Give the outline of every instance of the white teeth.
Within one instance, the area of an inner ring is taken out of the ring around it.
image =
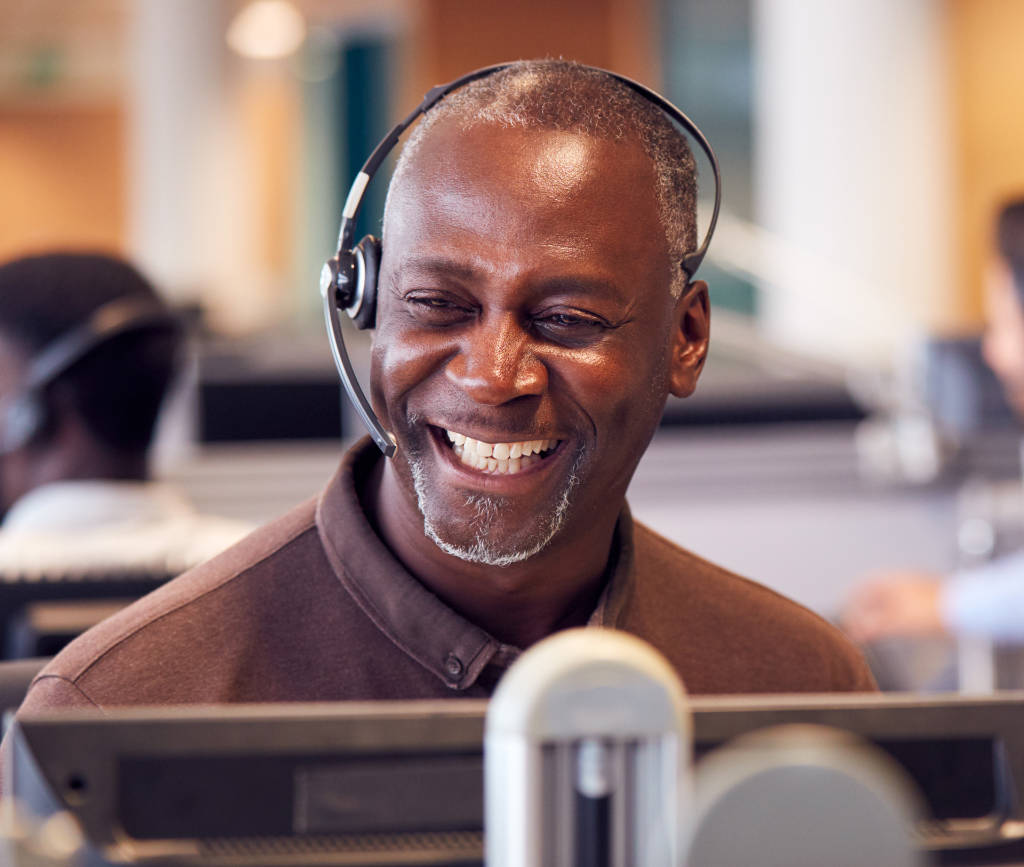
[[[464,445],[467,451],[478,455],[481,457],[486,458],[491,456],[493,448],[492,444],[476,440],[470,437],[466,437]]]
[[[496,474],[515,474],[521,472],[540,460],[539,454],[557,446],[559,440],[547,439],[514,442],[490,443],[484,442],[454,431],[446,430],[445,433],[456,455],[464,465],[484,472]]]

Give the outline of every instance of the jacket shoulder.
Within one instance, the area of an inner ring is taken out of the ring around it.
[[[640,618],[664,642],[675,646],[672,652],[689,661],[702,660],[705,669],[684,674],[684,681],[692,692],[794,692],[873,691],[878,688],[860,652],[838,628],[804,606],[763,585],[735,574],[675,544],[638,523],[635,529],[635,551],[638,581],[631,616]]]
[[[256,530],[220,554],[173,579],[100,623],[73,641],[50,661],[34,680],[28,698],[39,686],[45,694],[55,689],[60,692],[79,691],[81,679],[123,643],[142,638],[156,624],[166,627],[177,618],[183,621],[191,619],[196,611],[232,585],[258,573],[260,567],[311,534],[315,538],[315,499],[298,506],[280,518]]]

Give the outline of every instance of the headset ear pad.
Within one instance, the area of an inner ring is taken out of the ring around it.
[[[373,328],[375,323],[377,300],[377,287],[381,255],[381,241],[372,235],[367,235],[358,243],[353,251],[356,259],[357,281],[362,283],[361,292],[357,285],[357,305],[349,313],[357,328],[362,329]]]

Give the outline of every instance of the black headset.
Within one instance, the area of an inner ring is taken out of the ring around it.
[[[125,333],[148,329],[178,330],[181,323],[158,302],[140,298],[120,298],[109,302],[96,309],[86,322],[60,336],[47,345],[30,360],[27,375],[19,393],[8,406],[0,421],[0,455],[8,454],[27,445],[47,428],[49,420],[48,406],[45,397],[45,389],[86,356],[105,343]]]
[[[406,129],[450,93],[475,80],[486,77],[507,68],[511,64],[501,64],[479,69],[430,90],[419,105],[391,130],[372,152],[353,182],[344,206],[340,228],[337,254],[322,267],[320,282],[325,318],[333,357],[344,387],[356,411],[385,457],[392,457],[397,449],[394,438],[382,425],[357,382],[344,342],[340,314],[343,309],[359,329],[372,328],[375,322],[377,283],[381,253],[381,241],[370,234],[354,244],[356,221],[368,184]],[[706,137],[684,113],[659,94],[628,78],[606,70],[584,67],[607,75],[625,85],[662,110],[691,136],[709,160],[713,172],[715,188],[713,213],[704,239],[697,249],[683,257],[680,267],[691,279],[706,255],[717,221],[721,198],[721,178],[717,159]]]

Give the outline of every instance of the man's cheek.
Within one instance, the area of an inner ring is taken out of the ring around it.
[[[442,336],[417,332],[403,331],[390,334],[377,352],[377,373],[387,384],[387,390],[392,392],[391,383],[397,383],[406,388],[419,384],[440,370],[459,349],[453,341]]]
[[[422,404],[428,403],[437,375],[443,368],[446,360],[451,354],[451,350],[432,341],[405,333],[391,332],[377,336],[372,358],[372,372],[374,403],[389,416],[399,407],[415,395],[421,410],[425,408]]]
[[[632,358],[623,353],[615,356],[596,355],[575,359],[568,376],[570,387],[587,412],[599,426],[607,421],[620,430],[627,430],[638,421],[638,415],[646,415],[653,411],[659,412],[666,395],[666,377],[663,371],[651,365],[648,358]],[[630,425],[625,428],[616,427],[625,423]]]
[[[371,374],[375,393],[389,398],[403,389],[405,381],[414,377],[410,369],[418,356],[415,348],[400,333],[393,330],[378,330],[374,336],[371,357]]]

